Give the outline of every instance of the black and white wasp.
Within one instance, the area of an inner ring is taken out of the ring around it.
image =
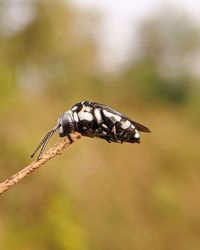
[[[150,131],[148,128],[130,119],[126,116],[116,111],[108,106],[94,102],[86,101],[81,101],[83,102],[76,103],[70,110],[63,113],[58,120],[56,127],[47,133],[40,143],[36,148],[31,156],[32,158],[41,147],[41,150],[37,159],[41,159],[42,155],[49,140],[56,130],[60,131],[58,136],[63,137],[67,136],[71,142],[72,140],[69,134],[78,131],[81,135],[89,137],[95,137],[99,138],[104,139],[108,142],[114,142],[121,143],[125,142],[134,143],[140,143],[140,138],[139,131],[149,133]]]

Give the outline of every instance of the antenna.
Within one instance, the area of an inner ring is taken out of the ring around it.
[[[52,129],[52,130],[47,133],[39,144],[35,149],[31,155],[31,158],[35,157],[34,156],[41,147],[41,149],[39,155],[37,159],[38,160],[40,160],[42,157],[44,151],[48,142],[55,132],[61,125],[59,123],[57,126]]]

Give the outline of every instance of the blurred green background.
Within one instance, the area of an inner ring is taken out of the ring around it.
[[[131,50],[125,64],[109,73],[99,62],[99,49],[97,45],[97,31],[102,18],[101,13],[77,9],[65,1],[29,1],[30,20],[21,29],[15,30],[9,22],[9,13],[15,10],[18,1],[1,0],[0,6],[0,177],[2,181],[31,162],[30,155],[44,134],[55,125],[58,117],[75,103],[84,100],[91,100],[107,104],[150,128],[153,133],[141,135],[142,141],[141,145],[122,144],[111,144],[95,139],[83,138],[63,153],[4,194],[0,198],[0,249],[9,250],[144,250],[200,250],[200,165],[199,141],[200,129],[200,79],[196,69],[198,64],[200,48],[200,30],[198,24],[193,22],[190,18],[175,11],[164,9],[143,21],[138,30],[139,47],[136,56]],[[60,139],[55,134],[48,146],[52,145]]]

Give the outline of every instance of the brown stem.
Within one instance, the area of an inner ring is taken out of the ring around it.
[[[55,157],[56,155],[60,155],[66,147],[67,147],[72,144],[71,143],[67,137],[66,137],[56,144],[43,154],[43,156],[40,160],[32,162],[32,163],[20,171],[10,177],[0,184],[0,194],[1,194],[5,192],[12,186],[13,186],[20,181],[25,177],[30,174],[34,171],[39,168],[51,159]],[[81,135],[78,133],[73,133],[72,135],[71,133],[72,143],[76,141],[81,138]]]

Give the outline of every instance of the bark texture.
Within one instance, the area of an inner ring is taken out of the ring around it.
[[[66,136],[48,150],[44,153],[41,159],[33,162],[29,165],[20,171],[10,177],[0,184],[0,194],[4,193],[5,192],[11,187],[13,186],[31,173],[45,164],[51,159],[58,155],[62,154],[65,148],[69,146],[76,141],[81,138],[81,135],[79,133],[75,133],[71,134],[72,141],[71,144],[69,140]]]

